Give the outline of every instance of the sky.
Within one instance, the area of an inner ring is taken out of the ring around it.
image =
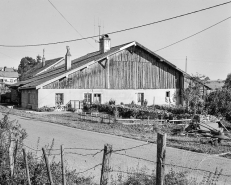
[[[56,42],[82,38],[99,34],[99,25],[101,26],[100,33],[107,33],[153,22],[223,3],[229,1],[219,0],[144,0],[52,0],[21,0],[17,1],[13,0],[0,0],[0,45],[17,45],[38,44]],[[231,73],[231,18],[195,36],[170,47],[156,52],[159,55],[175,65],[184,71],[187,56],[187,72],[190,74],[199,74],[207,76],[212,80],[225,79],[228,73]],[[118,45],[133,41],[136,41],[153,51],[155,51],[200,31],[218,22],[231,16],[231,3],[225,5],[179,18],[156,24],[132,30],[114,34],[109,34],[112,46]],[[66,50],[66,45],[70,47],[71,54],[73,59],[77,58],[91,52],[99,50],[98,38],[53,45],[33,47],[0,47],[0,67],[4,66],[17,68],[22,58],[26,56],[34,58],[38,55],[42,56],[45,48],[45,56],[46,60],[65,56]],[[57,11],[51,4],[52,3],[59,10]],[[58,11],[65,17],[63,18]]]

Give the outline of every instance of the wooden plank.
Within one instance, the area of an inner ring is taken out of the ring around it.
[[[162,185],[164,184],[165,162],[166,146],[166,136],[167,136],[166,134],[162,134],[158,133],[157,136],[157,157],[156,174],[156,185]]]
[[[50,185],[53,185],[53,182],[51,173],[49,161],[44,148],[42,148],[43,154],[45,161],[47,170],[48,180],[49,178]]]
[[[29,172],[29,170],[27,158],[26,150],[24,148],[22,149],[23,151],[24,161],[26,169],[26,173],[28,184],[31,185],[30,177]]]
[[[62,145],[60,146],[61,154],[61,163],[62,177],[62,185],[66,185],[66,177],[65,173],[64,158],[64,146]]]
[[[107,144],[105,145],[104,146],[104,150],[103,159],[101,172],[100,185],[108,185],[109,182],[110,164],[112,149],[112,145]]]

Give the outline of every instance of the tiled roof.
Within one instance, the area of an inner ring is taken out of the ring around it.
[[[29,70],[24,74],[24,78],[30,78],[37,74],[38,73],[46,69],[57,62],[63,58],[64,57],[60,57],[58,58],[53,59],[49,60],[47,60],[45,61],[45,65],[46,66],[42,67],[42,63],[39,63],[35,66]]]
[[[137,42],[130,42],[128,43],[113,47],[108,51],[104,53],[102,53],[99,51],[93,52],[85,55],[76,59],[72,60],[72,62],[71,69],[67,71],[65,70],[65,66],[63,65],[51,70],[46,71],[32,78],[25,81],[22,81],[15,84],[12,86],[22,86],[21,89],[34,88],[36,88],[36,86],[40,85],[59,76],[64,74],[72,70],[82,66],[89,63],[89,62],[102,60],[103,59],[108,56],[116,52],[120,51],[120,49],[124,46],[129,46],[129,44],[135,43],[135,45],[145,50],[161,60],[161,61],[166,63],[171,66],[177,70],[181,72],[177,67],[168,61],[151,51]]]
[[[8,71],[10,72],[6,71],[0,71],[0,77],[14,78],[18,78],[18,72],[16,72]]]
[[[34,76],[33,78],[23,81],[17,83],[12,85],[13,86],[23,86],[20,88],[34,88],[39,85],[54,78],[67,72],[64,65],[63,65],[54,69],[46,71],[42,73],[37,76]],[[90,53],[76,59],[72,60],[72,68],[69,70],[68,71],[75,69],[92,61],[100,60],[113,53],[120,50],[120,48],[128,44],[130,43],[128,43],[126,44],[125,44],[113,47],[107,52],[103,53],[100,53],[100,51]]]
[[[6,66],[5,71],[8,72],[14,72],[14,69],[12,68],[7,68]]]

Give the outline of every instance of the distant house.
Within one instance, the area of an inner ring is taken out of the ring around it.
[[[176,66],[137,42],[132,42],[113,47],[111,47],[109,35],[103,35],[100,40],[100,46],[99,51],[93,52],[71,61],[71,54],[68,46],[65,58],[56,59],[60,61],[65,61],[66,64],[54,66],[48,70],[36,73],[26,80],[12,85],[13,88],[18,88],[21,92],[21,103],[22,107],[35,109],[40,107],[47,106],[52,107],[58,105],[65,105],[72,100],[84,100],[90,103],[94,102],[103,103],[109,102],[111,98],[118,104],[122,103],[127,104],[133,102],[142,105],[146,100],[148,105],[157,104],[161,105],[178,104],[183,104],[182,96],[182,91],[184,88],[185,73],[180,70]]]
[[[10,100],[10,88],[9,90],[8,86],[17,82],[18,80],[18,73],[14,68],[0,67],[0,90],[1,98],[1,102],[5,101],[9,102]]]

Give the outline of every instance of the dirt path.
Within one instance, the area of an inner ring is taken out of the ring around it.
[[[28,147],[36,148],[38,139],[40,138],[39,148],[52,142],[53,137],[55,141],[54,148],[59,148],[62,143],[67,148],[71,148],[75,147],[82,148],[86,148],[103,149],[104,144],[108,143],[112,145],[114,150],[132,147],[145,144],[145,142],[135,140],[111,135],[81,130],[51,123],[33,120],[13,115],[10,115],[10,120],[14,119],[18,120],[22,127],[26,129],[28,136],[25,142]],[[166,159],[166,163],[191,168],[195,168],[215,172],[215,168],[223,169],[222,173],[231,176],[231,160],[225,158],[213,156],[205,154],[196,153],[178,149],[169,147],[167,147]],[[94,156],[81,156],[83,155],[96,152],[98,151],[76,150],[66,150],[67,154],[64,156],[70,166],[80,172],[92,167],[102,162],[102,152]],[[112,165],[114,170],[120,170],[125,171],[129,168],[133,167],[133,168],[145,166],[153,171],[156,168],[154,163],[138,159],[131,158],[115,154],[112,154]],[[156,161],[156,144],[149,144],[140,147],[125,151],[119,153],[153,161]],[[99,166],[83,174],[95,176],[96,182],[99,179],[101,166]],[[220,176],[220,180],[221,184],[231,184],[231,177]],[[188,170],[193,173],[192,175],[201,178],[204,172],[192,170]],[[182,168],[172,167],[175,170],[184,171],[186,170]],[[55,160],[59,160],[59,156],[56,156]],[[73,155],[69,152],[75,153]],[[37,154],[41,156],[41,153]],[[27,148],[28,151],[31,150]],[[54,153],[59,153],[55,151]]]

